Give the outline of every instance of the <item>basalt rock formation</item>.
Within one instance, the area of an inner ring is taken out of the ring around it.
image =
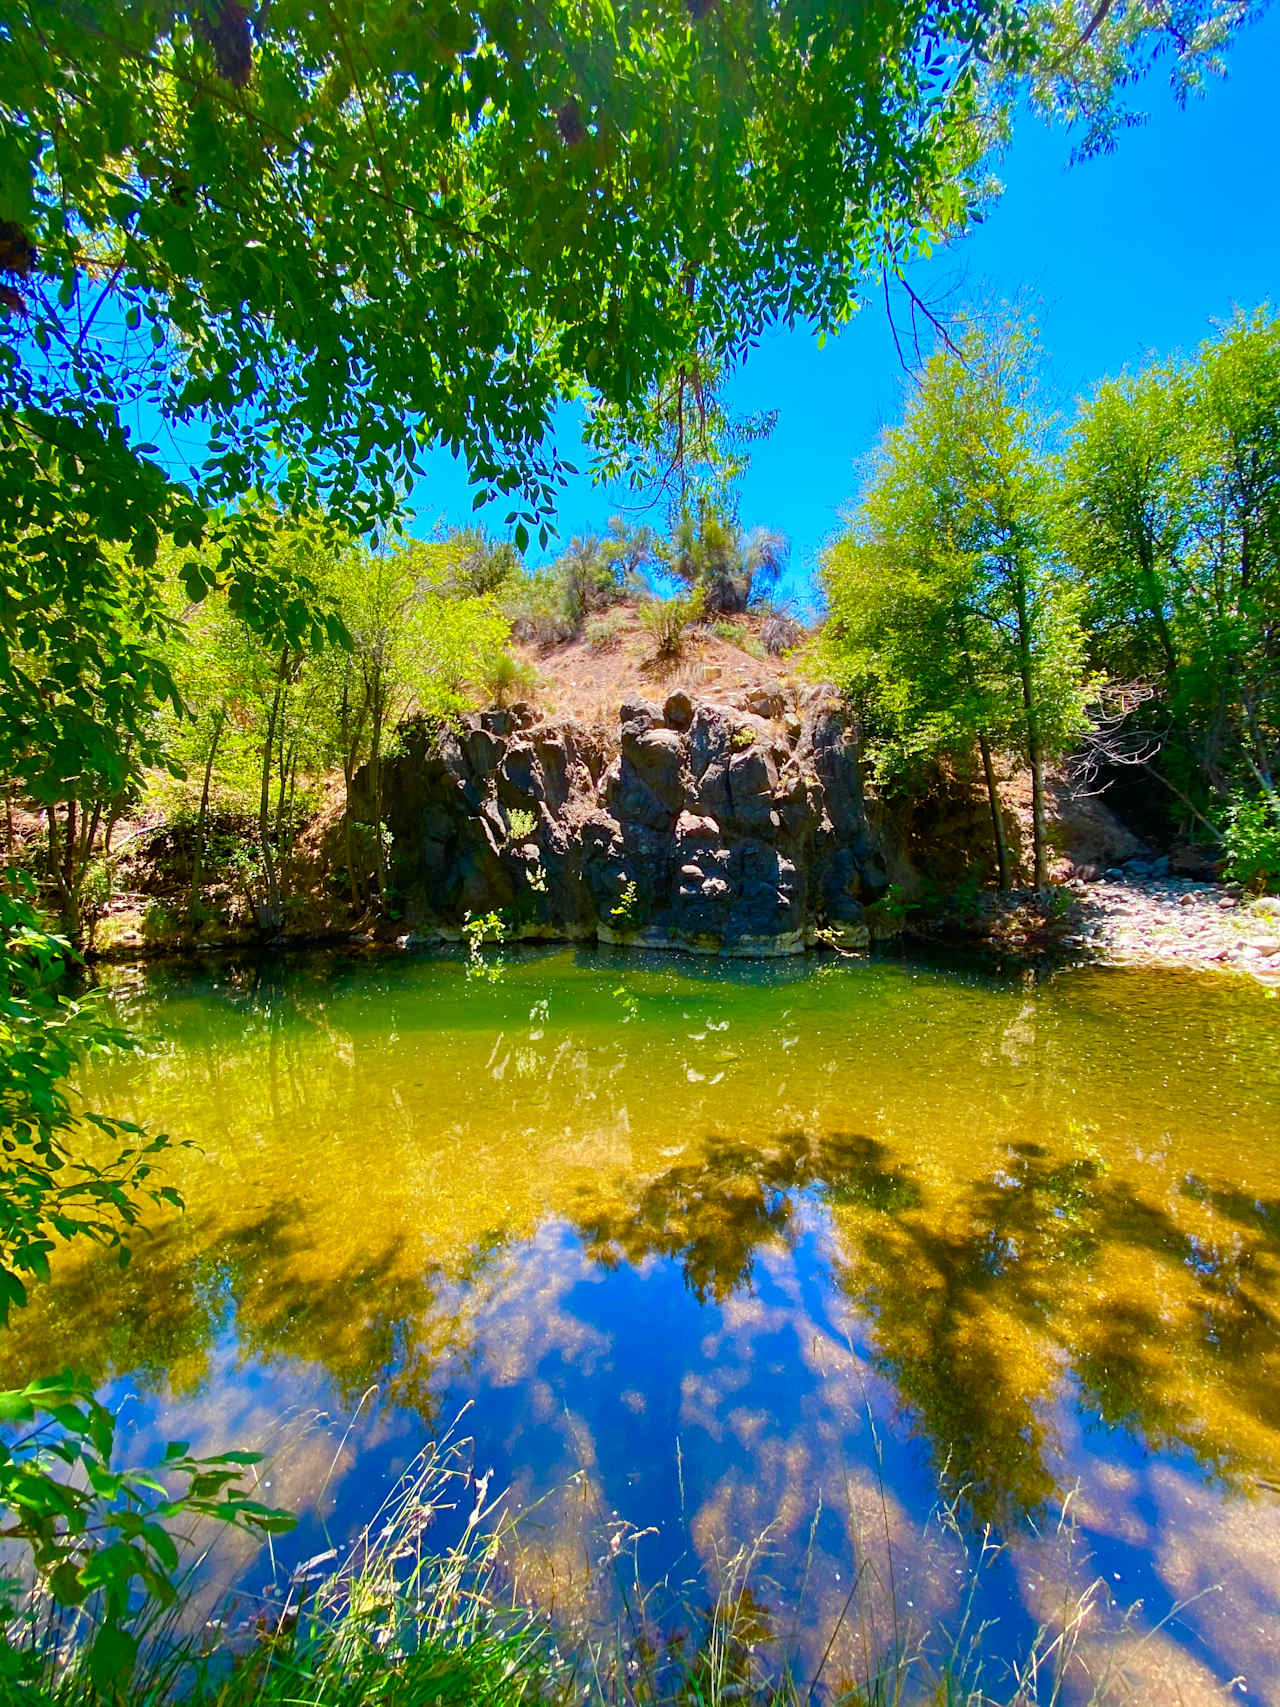
[[[382,767],[382,817],[391,835],[391,877],[404,919],[417,935],[455,937],[467,914],[503,913],[510,934],[528,938],[616,941],[730,955],[776,955],[796,952],[820,938],[860,946],[870,935],[864,910],[885,894],[898,860],[864,799],[855,726],[838,702],[816,689],[797,702],[759,691],[741,705],[696,701],[677,691],[662,704],[624,703],[617,737],[570,722],[541,723],[527,707],[471,715],[458,730],[404,729],[399,752]],[[352,805],[357,818],[371,817],[368,772],[357,778]]]

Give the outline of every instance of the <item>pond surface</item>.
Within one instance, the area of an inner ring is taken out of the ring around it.
[[[823,1682],[851,1674],[891,1593],[902,1619],[957,1623],[971,1557],[991,1538],[973,1603],[994,1665],[1025,1653],[1039,1624],[1095,1582],[1077,1653],[1096,1670],[1119,1657],[1141,1701],[1221,1700],[1280,1701],[1280,1005],[1247,982],[1087,968],[1039,979],[893,961],[737,964],[560,950],[512,953],[494,982],[450,958],[322,959],[125,975],[115,988],[123,1015],[151,1040],[143,1059],[94,1067],[84,1086],[93,1103],[196,1143],[164,1164],[188,1202],[119,1272],[111,1258],[68,1263],[2,1342],[5,1382],[64,1362],[91,1369],[122,1413],[133,1453],[176,1435],[202,1450],[258,1443],[271,1451],[269,1496],[305,1514],[283,1564],[356,1532],[414,1453],[472,1402],[462,1426],[517,1514],[542,1501],[521,1526],[520,1583],[560,1615],[605,1612],[620,1573],[670,1583],[669,1603],[711,1592],[735,1547],[759,1538],[759,1621],[810,1659],[833,1644]],[[260,1556],[222,1563],[258,1590],[271,1573]],[[860,1569],[875,1605],[840,1620]],[[624,1521],[651,1533],[611,1551]]]

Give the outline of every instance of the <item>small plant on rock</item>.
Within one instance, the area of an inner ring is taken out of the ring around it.
[[[636,930],[639,924],[637,883],[633,880],[629,880],[622,885],[617,903],[610,910],[610,916],[616,929],[626,931]]]

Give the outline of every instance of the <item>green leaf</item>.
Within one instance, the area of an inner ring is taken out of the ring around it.
[[[138,1646],[136,1638],[113,1621],[103,1625],[94,1637],[89,1650],[90,1674],[97,1688],[106,1689],[125,1682],[132,1674],[137,1656]]]

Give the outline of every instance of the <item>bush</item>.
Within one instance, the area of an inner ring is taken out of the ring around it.
[[[1273,794],[1234,800],[1229,812],[1223,839],[1225,856],[1224,874],[1228,879],[1254,891],[1280,893],[1280,801]]]
[[[696,592],[691,594],[656,600],[642,609],[640,615],[642,624],[654,642],[656,655],[660,658],[670,660],[678,659],[682,655],[686,630],[702,616],[704,599]]]
[[[503,708],[530,697],[540,685],[540,676],[530,664],[504,652],[494,661],[480,684],[485,698],[494,706]]]
[[[713,623],[711,630],[716,637],[725,643],[761,660],[765,657],[765,651],[759,640],[750,627],[740,625],[728,620],[722,619]]]
[[[764,620],[761,626],[759,637],[766,653],[776,657],[798,646],[805,635],[803,627],[795,618],[784,612],[773,611]]]
[[[619,643],[624,625],[622,612],[614,611],[607,614],[597,615],[588,620],[584,629],[584,638],[588,646],[593,652],[602,653],[615,649]]]
[[[503,609],[510,622],[513,635],[520,642],[547,649],[574,638],[579,628],[567,607],[564,581],[550,570],[541,570],[519,579],[503,597]]]

